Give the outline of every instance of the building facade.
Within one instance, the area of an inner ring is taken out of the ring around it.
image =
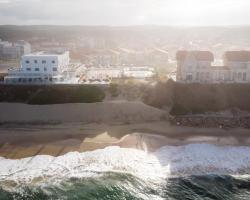
[[[0,41],[0,58],[4,60],[18,59],[22,56],[31,53],[31,45],[28,43],[24,41],[19,41],[15,43],[11,43],[6,41]]]
[[[63,74],[68,70],[69,62],[70,61],[69,56],[69,52],[57,53],[53,53],[39,52],[22,56],[21,63],[21,67],[18,69],[9,69],[8,74],[4,79],[5,83],[16,84],[21,84],[50,83],[63,82],[65,78]]]
[[[223,57],[224,63],[224,65],[228,67],[229,71],[229,79],[230,81],[239,82],[250,82],[250,51],[226,51]]]
[[[200,80],[209,80],[211,75],[210,72],[211,67],[213,60],[214,62],[214,57],[212,53],[208,51],[178,51],[176,55],[177,65],[177,71],[176,80],[179,81],[192,82]]]
[[[122,78],[122,70],[120,68],[114,67],[92,67],[86,70],[85,78],[91,80],[96,80],[113,79]]]
[[[178,51],[176,55],[177,65],[177,71],[176,80],[180,82],[193,83],[193,82],[204,83],[243,83],[250,82],[250,51],[229,51],[224,53],[223,60],[224,65],[220,66],[213,66],[214,57],[212,53],[208,51]]]
[[[147,67],[127,67],[123,68],[123,77],[130,78],[142,79],[149,78],[153,77],[155,74],[154,68],[149,67],[145,66]]]
[[[136,79],[144,79],[153,77],[155,75],[155,71],[154,68],[148,67],[147,66],[141,67],[128,67],[120,66],[118,67],[92,67],[88,68],[81,79],[83,83],[96,83],[96,84],[100,83],[109,82],[113,79],[133,78]]]

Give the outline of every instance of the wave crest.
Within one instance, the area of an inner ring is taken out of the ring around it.
[[[109,147],[89,152],[80,153],[78,152],[72,152],[62,156],[57,157],[49,156],[38,156],[17,160],[13,160],[2,158],[0,160],[0,181],[14,181],[18,183],[34,183],[34,181],[49,179],[57,180],[61,179],[63,180],[76,177],[77,178],[102,175],[103,172],[117,172],[130,173],[143,179],[158,180],[164,179],[172,175],[176,176],[200,174],[208,174],[212,173],[217,174],[248,174],[250,167],[250,147],[219,146],[208,144],[190,144],[183,146],[165,146],[152,153],[148,153],[137,149],[128,149],[117,147]]]

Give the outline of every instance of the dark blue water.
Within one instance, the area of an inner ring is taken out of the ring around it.
[[[76,200],[78,199],[89,200],[142,200],[146,199],[151,200],[158,199],[185,200],[250,200],[250,178],[237,178],[226,175],[214,175],[192,176],[177,178],[171,178],[167,179],[161,183],[153,183],[149,181],[142,180],[139,178],[129,174],[117,173],[105,173],[103,176],[77,179],[76,178],[58,183],[48,183],[37,186],[28,186],[18,187],[12,191],[4,190],[3,187],[0,191],[0,200],[7,200],[11,199],[20,200],[40,200],[49,199],[54,200],[69,199]]]

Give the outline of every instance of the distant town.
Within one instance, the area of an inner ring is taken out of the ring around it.
[[[224,40],[220,43],[213,44],[213,40],[208,42],[201,40],[206,35],[200,30],[200,40],[187,41],[190,38],[185,38],[178,49],[177,41],[173,42],[174,35],[169,36],[170,40],[167,46],[166,41],[159,32],[155,33],[155,38],[148,39],[143,44],[139,37],[137,32],[134,39],[125,38],[124,34],[125,30],[120,30],[122,39],[115,35],[111,40],[110,36],[100,37],[97,31],[87,29],[85,36],[79,36],[82,31],[78,30],[79,32],[75,39],[72,39],[72,33],[68,36],[59,34],[57,39],[53,30],[42,29],[38,36],[35,28],[32,33],[24,27],[20,33],[20,38],[16,39],[5,34],[9,32],[8,27],[3,27],[1,35],[5,38],[10,38],[11,42],[0,38],[0,66],[1,72],[0,79],[2,84],[92,84],[110,84],[113,80],[135,79],[142,81],[146,81],[166,79],[172,79],[175,81],[185,83],[246,83],[250,82],[250,52],[247,47],[247,40],[243,46],[242,41],[235,40],[236,45],[233,46],[223,45]],[[176,28],[175,33],[181,34]],[[28,35],[22,35],[26,30]],[[32,37],[26,38],[30,33]],[[44,37],[40,34],[44,32]],[[92,32],[93,36],[88,35]],[[137,31],[143,31],[137,28]],[[106,28],[103,32],[107,32]],[[137,38],[138,42],[134,42]]]
[[[0,41],[1,49],[1,58],[6,61],[7,60],[20,59],[20,66],[16,67],[10,67],[4,77],[4,83],[7,84],[82,84],[109,84],[114,79],[130,78],[141,79],[153,78],[156,74],[155,65],[166,66],[168,63],[168,52],[162,49],[155,48],[149,49],[143,52],[139,52],[123,48],[115,49],[109,49],[105,51],[101,51],[96,54],[88,55],[88,58],[84,62],[78,61],[70,62],[70,52],[61,48],[57,48],[56,45],[49,48],[42,49],[42,51],[33,52],[29,43],[22,40],[22,43],[12,44],[6,41]],[[4,53],[10,48],[12,48],[12,51],[8,51],[8,54]]]

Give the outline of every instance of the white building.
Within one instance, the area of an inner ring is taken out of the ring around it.
[[[212,53],[207,51],[178,51],[176,55],[177,63],[177,73],[176,80],[182,82],[188,82],[192,83],[192,82],[215,83],[243,83],[250,82],[250,51],[231,51],[225,52],[223,57],[224,65],[222,66],[213,66],[212,63],[214,61],[214,57]]]
[[[7,59],[5,60],[12,59],[18,59],[22,56],[26,54],[32,53],[31,52],[31,45],[28,43],[24,41],[19,41],[13,44],[5,41],[0,41],[0,55],[1,59]]]
[[[4,57],[4,51],[7,51],[4,49],[12,47],[12,44],[6,41],[2,41],[0,38],[0,59],[4,59],[5,55]]]
[[[32,53],[31,52],[31,45],[27,42],[23,40],[19,40],[19,41],[13,44],[13,47],[14,45],[17,49],[18,55],[20,57],[24,55]]]
[[[140,79],[149,78],[155,75],[155,71],[154,68],[148,67],[126,67],[124,68],[123,69],[123,76],[129,78],[136,78]]]
[[[228,67],[229,71],[229,80],[235,82],[250,82],[250,51],[226,51],[223,57],[224,63],[224,65]]]
[[[55,83],[64,82],[65,77],[63,74],[68,70],[69,62],[69,52],[57,53],[53,53],[39,52],[22,56],[21,65],[20,69],[9,69],[8,74],[4,79],[5,83],[18,84],[38,84]]]
[[[207,51],[178,51],[176,55],[177,65],[177,75],[176,80],[178,81],[193,82],[200,79],[201,78],[205,80],[208,79],[209,81],[210,77],[210,71],[212,62],[214,61],[214,57],[212,53]]]
[[[140,79],[149,78],[156,74],[154,68],[148,67],[127,67],[121,66],[119,67],[92,67],[87,69],[85,73],[85,75],[82,79],[83,84],[84,83],[89,83],[93,82],[96,83],[109,82],[113,79],[128,78],[133,78]]]
[[[86,75],[87,75],[89,79],[97,79],[114,78],[121,78],[122,76],[122,70],[118,68],[108,67],[101,67],[99,68],[92,68],[88,69]]]

